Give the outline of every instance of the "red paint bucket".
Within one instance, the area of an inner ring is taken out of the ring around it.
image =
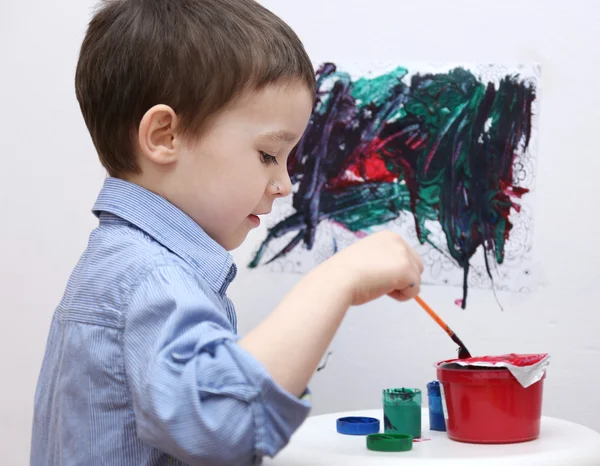
[[[524,442],[536,439],[539,435],[542,405],[543,383],[546,373],[539,380],[525,389],[507,368],[447,368],[437,366],[437,376],[443,388],[443,398],[446,417],[447,435],[453,440],[470,443],[495,444]]]

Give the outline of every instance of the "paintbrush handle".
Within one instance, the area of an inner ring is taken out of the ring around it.
[[[450,337],[454,336],[454,333],[446,323],[434,312],[432,308],[417,295],[414,299],[438,324]]]

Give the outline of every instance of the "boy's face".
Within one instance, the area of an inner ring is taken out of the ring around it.
[[[244,240],[251,229],[257,227],[260,222],[259,216],[269,213],[276,198],[291,194],[291,186],[287,171],[287,159],[290,152],[300,139],[307,125],[312,109],[313,100],[304,83],[293,81],[265,86],[262,90],[244,95],[215,117],[198,142],[174,141],[175,161],[168,170],[168,181],[162,184],[159,192],[191,217],[216,241],[228,250],[238,247]]]

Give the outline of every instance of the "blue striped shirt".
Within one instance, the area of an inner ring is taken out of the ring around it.
[[[237,272],[229,253],[210,238],[191,218],[161,197],[127,181],[107,177],[93,210],[100,221],[70,278],[63,297],[53,317],[36,393],[31,455],[31,466],[82,465],[114,466],[203,465],[238,465],[259,464],[263,456],[275,456],[309,413],[309,402],[292,396],[276,384],[261,364],[237,344],[236,313],[225,292]]]

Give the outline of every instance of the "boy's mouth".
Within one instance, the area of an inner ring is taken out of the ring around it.
[[[259,226],[261,221],[259,217],[257,215],[251,214],[247,216],[249,217],[248,218],[255,226]]]

